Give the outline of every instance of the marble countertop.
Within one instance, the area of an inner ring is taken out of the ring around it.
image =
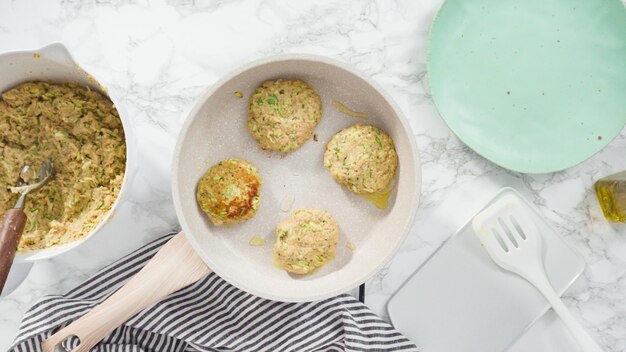
[[[546,175],[525,175],[505,170],[483,159],[458,140],[437,114],[428,90],[426,64],[429,26],[441,0],[407,1],[355,1],[323,0],[312,2],[257,0],[228,2],[219,0],[127,1],[118,2],[42,1],[0,1],[0,51],[37,48],[54,41],[65,43],[80,65],[121,95],[139,137],[139,171],[131,187],[130,202],[125,204],[108,227],[77,249],[54,259],[37,263],[24,283],[13,294],[0,299],[0,349],[9,348],[23,314],[40,296],[65,292],[111,261],[177,226],[170,191],[170,161],[177,135],[188,110],[203,91],[226,73],[251,60],[278,53],[315,53],[341,60],[367,73],[390,93],[409,119],[420,150],[423,169],[423,192],[417,218],[408,238],[392,262],[367,283],[367,305],[386,318],[385,305],[391,294],[453,233],[501,187],[512,186],[529,198],[565,239],[581,253],[587,264],[583,277],[564,296],[566,304],[607,351],[626,351],[626,226],[610,224],[604,221],[592,189],[593,182],[603,176],[626,169],[626,132],[622,132],[607,148],[580,165],[565,171]],[[549,313],[518,341],[511,351],[574,351],[576,347],[556,317]]]

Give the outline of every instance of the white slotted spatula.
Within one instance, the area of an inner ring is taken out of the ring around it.
[[[602,352],[601,348],[575,319],[564,304],[551,285],[546,275],[542,258],[542,240],[536,225],[517,198],[511,195],[507,195],[496,201],[485,209],[473,219],[472,226],[476,234],[494,262],[503,268],[517,274],[531,283],[543,294],[585,352]]]

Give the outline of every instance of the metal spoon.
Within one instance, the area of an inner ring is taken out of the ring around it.
[[[0,293],[2,291],[12,264],[18,244],[24,228],[27,218],[23,208],[26,197],[28,194],[39,189],[50,180],[54,172],[53,164],[49,158],[40,166],[37,176],[34,180],[29,175],[30,166],[27,165],[22,168],[16,186],[8,188],[15,193],[20,193],[20,196],[14,208],[7,210],[0,226]]]

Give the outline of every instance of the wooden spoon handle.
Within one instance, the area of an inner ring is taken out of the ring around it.
[[[120,289],[86,314],[73,322],[50,337],[42,343],[43,352],[51,352],[62,350],[60,345],[67,338],[74,335],[80,339],[80,343],[72,352],[87,352],[117,327],[148,306],[158,301],[169,294],[189,285],[211,272],[187,241],[185,235],[181,232],[168,241],[144,267]]]
[[[15,254],[18,245],[27,219],[26,215],[22,209],[8,209],[5,214],[2,222],[0,226],[0,292],[2,292],[12,264]]]

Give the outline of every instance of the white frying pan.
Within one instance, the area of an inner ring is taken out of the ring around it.
[[[197,280],[212,270],[230,283],[243,290],[267,299],[295,302],[319,300],[345,292],[361,284],[378,271],[393,255],[409,231],[418,203],[421,180],[421,172],[415,143],[408,123],[396,105],[372,80],[341,63],[322,57],[306,55],[283,55],[255,62],[236,71],[217,83],[203,95],[192,110],[183,127],[175,151],[172,169],[173,197],[177,214],[184,233],[176,236],[128,283],[106,301],[44,342],[44,351],[53,351],[67,336],[76,335],[82,340],[76,351],[87,351],[117,326],[160,298]],[[399,158],[399,166],[389,207],[381,210],[335,183],[322,164],[322,157],[325,145],[336,132],[357,122],[374,124],[389,133],[394,141]],[[262,82],[279,78],[299,78],[312,85],[322,99],[323,115],[316,131],[318,141],[310,140],[300,149],[285,156],[261,150],[246,129],[248,98]],[[271,264],[271,253],[276,223],[290,215],[291,210],[310,207],[322,208],[330,212],[339,224],[341,233],[335,259],[313,274],[306,276],[291,275]],[[244,223],[232,226],[214,227],[197,206],[195,198],[196,185],[202,174],[212,165],[224,159],[233,157],[246,159],[258,167],[263,179],[260,208],[255,217]],[[334,100],[369,116],[364,120],[342,114],[332,106]],[[265,246],[255,247],[248,244],[253,235],[266,238]],[[284,211],[285,198],[295,199],[290,211]],[[355,247],[351,250],[346,246],[349,241]]]

